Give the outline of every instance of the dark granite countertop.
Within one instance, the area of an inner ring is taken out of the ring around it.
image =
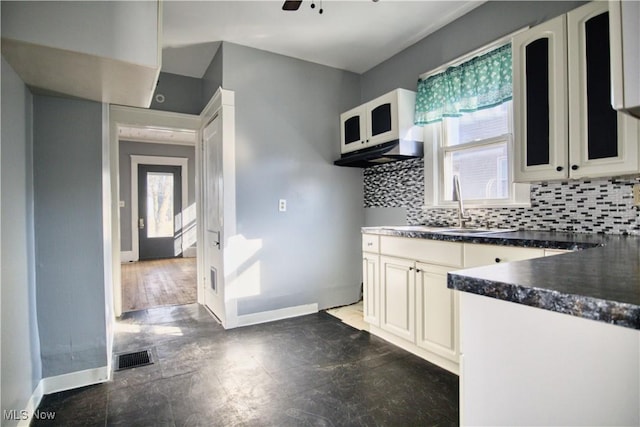
[[[448,286],[453,289],[617,325],[640,330],[640,237],[525,231],[468,235],[462,234],[421,231],[408,227],[364,227],[363,233],[459,242],[556,249],[570,249],[574,252],[553,256],[454,271],[448,274]]]

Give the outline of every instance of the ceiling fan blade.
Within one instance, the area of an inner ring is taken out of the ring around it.
[[[290,11],[294,11],[298,10],[302,2],[302,0],[287,0],[283,2],[282,10]]]

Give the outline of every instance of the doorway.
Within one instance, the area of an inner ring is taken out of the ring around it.
[[[130,141],[131,137],[121,138],[120,146],[121,246],[124,262],[121,266],[121,312],[134,311],[169,305],[182,305],[197,302],[196,218],[195,173],[195,145],[159,143],[151,138],[143,141],[138,130],[137,141]]]
[[[153,165],[139,164],[138,169],[138,230],[139,260],[163,259],[174,258],[182,254],[182,248],[176,244],[181,228],[176,214],[182,212],[181,183],[182,179],[180,167],[167,165]]]

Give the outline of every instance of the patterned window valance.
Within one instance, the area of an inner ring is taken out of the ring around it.
[[[415,109],[415,125],[421,125],[441,121],[443,117],[457,117],[463,113],[496,106],[512,99],[512,64],[511,43],[501,47],[456,66],[448,68],[444,72],[430,76],[423,80],[418,81]]]

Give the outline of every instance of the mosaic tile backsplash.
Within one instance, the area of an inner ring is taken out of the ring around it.
[[[640,235],[640,208],[633,205],[632,186],[640,183],[640,176],[620,178],[604,178],[543,183],[535,183],[531,185],[531,208],[495,208],[467,209],[471,219],[470,226],[485,226],[529,230],[616,234],[629,234]],[[404,161],[385,164],[364,169],[364,207],[404,207],[407,211],[407,223],[411,225],[423,224],[449,226],[457,225],[457,209],[438,208],[424,210],[424,164],[422,158]]]

